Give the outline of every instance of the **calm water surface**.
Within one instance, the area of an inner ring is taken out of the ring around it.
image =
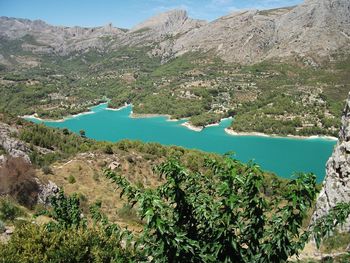
[[[197,149],[209,152],[224,153],[230,151],[234,151],[237,159],[245,162],[252,160],[260,165],[263,169],[272,171],[282,177],[290,178],[294,172],[314,172],[317,176],[318,182],[323,180],[325,173],[325,164],[331,153],[336,142],[331,140],[319,139],[304,139],[276,138],[253,136],[232,136],[225,133],[224,129],[230,125],[231,120],[223,120],[219,126],[209,127],[200,132],[196,132],[180,125],[185,120],[177,121],[167,121],[167,117],[141,118],[130,118],[131,106],[126,107],[118,111],[106,110],[107,104],[101,104],[90,109],[94,114],[86,114],[67,119],[62,122],[56,122],[44,121],[46,125],[51,127],[66,128],[77,133],[81,130],[85,130],[87,137],[99,140],[103,140],[115,142],[123,139],[140,140],[147,142],[157,142],[167,145],[176,145],[188,148]],[[37,123],[42,122],[36,119],[28,118]]]

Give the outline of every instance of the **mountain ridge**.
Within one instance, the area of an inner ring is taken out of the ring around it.
[[[61,55],[66,55],[74,51],[83,52],[92,48],[99,50],[117,49],[128,46],[147,46],[152,48],[152,55],[161,57],[165,61],[192,51],[211,52],[226,61],[247,64],[252,64],[269,59],[286,59],[290,57],[308,57],[315,61],[330,60],[331,55],[340,51],[350,53],[350,2],[346,0],[323,0],[319,1],[309,0],[297,6],[265,10],[249,10],[234,12],[210,22],[189,18],[185,10],[171,10],[152,17],[126,31],[110,25],[92,28],[52,26],[40,20],[34,20],[0,17],[0,37],[7,39],[18,39],[28,34],[33,36],[40,46],[32,45],[32,50],[43,53],[53,53]]]

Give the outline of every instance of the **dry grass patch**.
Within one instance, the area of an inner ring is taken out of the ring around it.
[[[140,154],[122,152],[112,155],[97,153],[86,153],[77,155],[74,159],[66,162],[56,163],[51,167],[53,174],[44,174],[42,170],[37,170],[37,174],[40,179],[47,182],[49,180],[55,183],[60,187],[62,187],[67,194],[77,193],[80,197],[84,213],[88,213],[88,209],[90,205],[98,201],[102,201],[102,210],[109,218],[113,222],[117,223],[123,227],[127,227],[131,230],[137,231],[141,229],[141,223],[135,215],[134,208],[126,213],[124,211],[127,204],[126,200],[120,198],[120,192],[113,183],[103,176],[103,169],[108,167],[112,162],[117,162],[120,166],[114,170],[126,176],[126,178],[138,186],[151,187],[157,186],[160,182],[158,176],[153,174],[152,167],[162,160],[153,161],[147,160]],[[76,179],[73,183],[71,178]],[[128,216],[129,212],[133,216]]]

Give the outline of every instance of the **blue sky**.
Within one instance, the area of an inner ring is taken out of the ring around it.
[[[0,16],[16,17],[34,19],[40,19],[54,25],[60,25],[71,26],[75,25],[82,26],[99,26],[112,22],[114,26],[125,28],[131,28],[131,27],[155,14],[172,9],[186,9],[191,17],[210,21],[227,14],[233,11],[245,9],[266,9],[285,6],[291,6],[303,2],[303,0],[0,0]]]

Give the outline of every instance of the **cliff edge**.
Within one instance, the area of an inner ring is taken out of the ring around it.
[[[329,159],[326,166],[326,175],[323,186],[317,201],[316,206],[311,222],[313,222],[328,213],[329,209],[333,207],[340,202],[350,202],[350,92],[342,116],[342,122],[339,134],[339,140],[334,150],[332,155]],[[350,216],[346,222],[339,231],[346,232],[350,231]]]

